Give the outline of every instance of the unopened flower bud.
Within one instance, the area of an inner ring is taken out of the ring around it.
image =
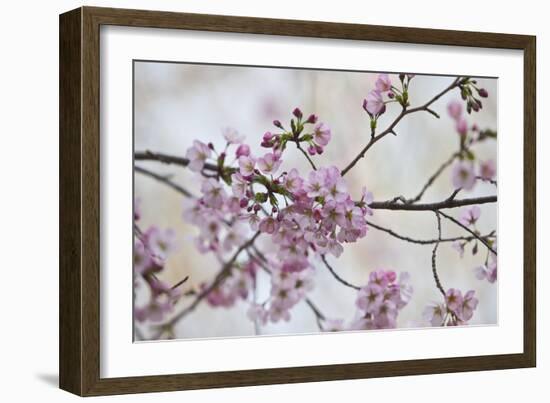
[[[301,119],[303,115],[301,110],[297,107],[292,111],[294,112],[292,112],[295,117],[299,119]]]
[[[478,92],[479,96],[484,97],[482,98],[487,98],[488,96],[489,95],[487,90],[483,88],[479,89]]]
[[[306,122],[309,123],[313,124],[317,122],[318,118],[315,114],[311,114],[308,118]]]
[[[236,153],[236,157],[238,158],[242,156],[249,156],[250,154],[250,147],[246,144],[242,144],[237,148]]]
[[[274,120],[273,123],[273,125],[281,129],[283,129],[283,127],[280,121],[278,120]]]

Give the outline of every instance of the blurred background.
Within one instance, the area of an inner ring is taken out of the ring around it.
[[[149,150],[183,157],[194,139],[214,143],[219,150],[225,143],[221,133],[224,127],[231,127],[244,134],[255,155],[262,155],[267,151],[259,146],[263,132],[274,129],[272,121],[277,118],[287,126],[293,109],[298,106],[306,116],[313,112],[332,129],[332,138],[323,155],[314,157],[317,165],[346,166],[369,140],[369,118],[362,108],[362,101],[373,87],[378,73],[303,70],[274,68],[203,65],[138,61],[134,65],[135,151]],[[352,196],[359,197],[362,186],[367,186],[378,202],[400,195],[410,198],[416,195],[429,177],[458,147],[458,135],[446,110],[448,102],[460,98],[456,89],[431,106],[442,118],[438,119],[427,113],[415,113],[402,120],[396,128],[397,136],[388,136],[377,143],[346,177]],[[355,284],[365,284],[371,271],[381,268],[410,272],[414,293],[411,302],[399,313],[399,328],[420,326],[423,310],[429,304],[442,301],[431,274],[431,245],[409,244],[371,227],[366,237],[353,244],[346,244],[341,258],[328,258],[339,275]],[[135,197],[141,200],[142,229],[152,225],[175,228],[181,248],[168,261],[161,278],[173,284],[189,275],[186,290],[212,278],[221,267],[214,257],[197,253],[192,239],[199,231],[182,220],[183,197],[161,183],[135,173]],[[438,272],[444,288],[474,289],[480,302],[470,325],[490,325],[498,322],[497,285],[475,279],[473,269],[485,261],[485,249],[480,245],[480,252],[474,257],[467,251],[462,260],[448,242],[438,248]],[[246,317],[247,303],[241,302],[232,308],[211,308],[205,302],[176,325],[176,338],[251,336],[255,334],[253,323]],[[317,262],[316,286],[309,296],[327,317],[350,321],[354,318],[356,292],[338,283],[322,265]],[[420,239],[437,237],[436,221],[433,212],[404,212],[376,210],[370,221],[405,235]],[[263,326],[260,334],[318,333],[315,317],[304,302],[291,309],[292,321]],[[417,75],[409,87],[411,107],[423,104],[451,83],[454,77]],[[481,112],[467,116],[469,124],[477,123],[480,128],[497,129],[497,79],[478,79],[479,85],[490,92]],[[173,180],[198,194],[200,184],[195,174],[180,167],[140,161],[135,164],[161,174],[171,174]],[[442,201],[452,193],[451,170],[447,169],[423,196],[423,202]],[[283,169],[295,167],[305,176],[310,170],[307,160],[290,144],[284,155]],[[484,234],[497,227],[497,204],[482,205],[478,229]],[[487,141],[475,146],[476,156],[481,159],[498,158],[496,141]],[[479,181],[471,192],[461,192],[461,198],[495,194],[495,187]],[[399,112],[400,106],[390,103],[387,111],[378,121],[378,128],[384,129]],[[443,237],[467,235],[453,224],[443,220]],[[260,292],[269,293],[268,282],[260,286]],[[445,210],[457,218],[461,209]],[[270,245],[259,239],[260,247],[269,251]],[[183,299],[175,310],[181,309],[188,303]],[[148,324],[139,328],[147,335]],[[398,83],[397,75],[391,74],[392,81]]]

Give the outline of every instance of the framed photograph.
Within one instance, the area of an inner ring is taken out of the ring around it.
[[[536,264],[535,37],[520,35],[83,7],[60,15],[60,388],[82,396],[532,367],[536,363],[535,282]]]

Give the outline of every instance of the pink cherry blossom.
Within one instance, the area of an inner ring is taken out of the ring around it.
[[[468,130],[468,125],[467,121],[463,118],[459,118],[456,122],[456,130],[461,136],[465,136],[467,134]]]
[[[264,174],[269,175],[275,175],[279,168],[283,161],[279,159],[275,153],[269,153],[258,159],[257,164],[258,162],[258,167]]]
[[[189,148],[186,153],[186,157],[189,161],[188,166],[192,171],[198,172],[202,170],[206,161],[211,155],[211,151],[209,147],[205,144],[197,140],[195,140],[192,147]]]
[[[174,230],[170,228],[162,230],[157,227],[153,226],[148,229],[144,234],[144,236],[147,241],[147,247],[153,257],[157,257],[162,260],[165,260],[170,253],[177,249],[176,234]]]
[[[477,279],[482,280],[486,280],[491,284],[497,281],[497,261],[491,261],[485,265],[477,267],[473,270]]]
[[[383,287],[377,284],[373,283],[369,283],[367,286],[360,289],[357,296],[356,303],[357,307],[366,313],[374,313],[382,302],[383,300]]]
[[[201,190],[203,194],[203,200],[208,207],[215,208],[221,208],[227,196],[222,184],[213,178],[209,178],[202,182]]]
[[[481,210],[479,206],[475,205],[471,207],[463,209],[460,216],[459,220],[462,224],[466,226],[475,225],[481,214]]]
[[[279,221],[276,219],[270,216],[268,216],[261,220],[259,224],[259,230],[262,232],[269,234],[274,234],[278,229],[280,225]]]
[[[446,303],[448,309],[456,313],[460,312],[463,302],[463,298],[462,294],[459,290],[452,288],[450,288],[446,293],[445,299]]]
[[[466,190],[470,190],[475,186],[476,178],[473,167],[473,164],[464,161],[460,161],[454,165],[452,172],[452,183],[456,190],[457,189],[461,188]]]
[[[392,84],[388,74],[384,73],[378,75],[375,85],[377,91],[381,92],[385,92],[391,90],[391,86]]]
[[[422,314],[423,318],[431,324],[431,326],[437,327],[438,326],[442,326],[446,313],[446,307],[442,304],[437,303],[426,307]]]
[[[448,113],[451,118],[457,121],[461,118],[463,110],[463,106],[461,102],[456,100],[454,100],[448,103],[447,107]]]
[[[247,316],[251,321],[256,322],[261,325],[263,325],[267,324],[269,312],[260,304],[251,304],[247,312]]]
[[[380,92],[376,90],[372,90],[368,95],[364,102],[364,107],[368,113],[374,116],[381,114],[385,109],[385,105],[382,96]]]
[[[315,127],[313,133],[313,139],[318,145],[323,146],[327,146],[331,139],[331,131],[329,127],[324,123],[318,123]]]
[[[293,167],[285,176],[283,180],[283,186],[291,193],[298,193],[302,188],[304,181],[300,176],[297,170]]]
[[[240,144],[244,141],[245,137],[244,135],[239,134],[239,133],[236,129],[229,127],[227,127],[222,129],[223,138],[224,137],[228,144]]]
[[[245,156],[244,155],[239,157],[238,162],[241,175],[247,177],[253,175],[255,167],[256,161],[251,155]]]
[[[469,290],[464,296],[461,311],[461,317],[460,319],[466,322],[470,320],[473,316],[473,314],[478,304],[478,299],[474,297],[475,294],[475,290]]]
[[[479,176],[484,179],[487,180],[493,180],[496,174],[496,165],[494,160],[490,159],[486,161],[481,161],[479,167]]]
[[[246,193],[246,191],[249,185],[249,182],[244,178],[240,172],[235,172],[231,177],[231,184],[233,195],[238,196],[236,197],[242,198]]]

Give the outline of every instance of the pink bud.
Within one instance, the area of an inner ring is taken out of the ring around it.
[[[309,155],[314,156],[312,155],[316,155],[317,151],[315,146],[311,145],[312,146],[309,146],[307,150],[309,154]]]
[[[274,120],[273,123],[273,125],[279,128],[283,129],[283,127],[280,121],[278,120]]]
[[[318,118],[315,114],[311,114],[308,118],[306,122],[309,123],[313,124],[317,122]]]
[[[249,146],[245,144],[242,144],[237,148],[236,153],[236,157],[238,158],[242,156],[249,156],[250,154],[250,148]]]
[[[292,111],[293,115],[299,119],[302,118],[303,115],[301,110],[297,107]]]
[[[482,88],[478,90],[478,93],[481,97],[486,98],[488,97],[488,91],[486,89]]]

